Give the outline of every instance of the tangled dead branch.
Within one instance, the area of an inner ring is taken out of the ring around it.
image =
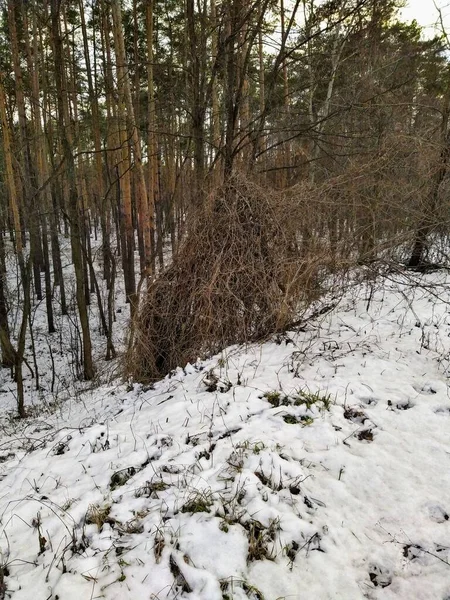
[[[298,236],[301,205],[295,197],[288,199],[272,191],[268,192],[251,181],[235,175],[225,186],[216,191],[204,208],[193,218],[189,232],[170,266],[153,282],[141,303],[141,308],[134,323],[133,342],[129,350],[127,363],[130,374],[141,380],[151,380],[161,377],[177,366],[195,360],[199,356],[216,352],[227,345],[260,339],[286,326],[298,312],[299,308],[318,296],[320,289],[321,268],[326,260],[325,253],[317,243],[309,244],[308,252],[303,250]]]

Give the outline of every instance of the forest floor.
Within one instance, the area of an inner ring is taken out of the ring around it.
[[[30,404],[41,408],[22,422],[8,417],[15,398],[5,375],[2,381],[2,431],[0,442],[0,596],[17,600],[166,600],[329,600],[390,599],[450,600],[450,399],[448,391],[450,360],[450,275],[440,272],[414,276],[394,274],[351,286],[335,306],[311,319],[302,328],[258,345],[228,348],[219,356],[181,368],[150,388],[117,380],[72,389],[62,378],[70,379],[70,356],[61,345],[57,368],[60,395],[51,389],[51,368],[42,368],[41,393],[34,393],[29,380]],[[38,359],[49,361],[44,345]]]

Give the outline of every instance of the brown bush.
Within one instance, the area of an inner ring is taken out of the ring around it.
[[[130,373],[139,380],[151,380],[159,378],[174,368],[205,354],[215,353],[227,345],[260,339],[275,331],[285,328],[302,305],[306,305],[320,293],[321,268],[327,260],[325,250],[309,239],[308,252],[302,252],[298,234],[302,205],[295,196],[285,197],[274,191],[267,192],[256,184],[239,176],[234,176],[225,186],[217,190],[199,213],[192,217],[189,230],[171,265],[152,283],[141,302],[141,306],[136,318],[127,362]]]
[[[267,188],[241,175],[234,175],[225,186],[216,190],[197,214],[189,216],[188,231],[171,264],[151,285],[141,301],[141,307],[135,320],[127,360],[128,373],[140,380],[156,379],[198,357],[217,352],[228,345],[259,340],[276,331],[282,330],[299,317],[299,312],[325,291],[341,292],[348,269],[362,265],[407,261],[418,229],[426,211],[427,195],[433,175],[426,160],[422,166],[419,160],[407,177],[399,178],[412,153],[409,140],[397,140],[388,143],[385,149],[364,161],[348,161],[342,172],[318,184],[305,180],[284,191]],[[443,231],[448,231],[449,213],[443,202],[432,216],[433,244],[435,248],[439,237],[439,224],[445,224]]]

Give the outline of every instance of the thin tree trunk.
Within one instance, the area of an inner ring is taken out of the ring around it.
[[[196,23],[197,23],[194,0],[187,0],[186,6],[187,29],[189,48],[190,78],[189,82],[191,94],[190,110],[192,125],[192,134],[194,150],[194,167],[195,187],[193,197],[194,206],[198,206],[202,204],[203,198],[203,189],[205,165],[204,146],[205,141],[204,126],[205,115],[202,82],[202,65],[204,65],[204,54],[203,41],[197,32]],[[203,21],[203,14],[199,11],[198,20]]]
[[[155,231],[155,212],[161,213],[157,208],[161,201],[159,191],[158,164],[156,126],[156,108],[154,86],[153,64],[154,60],[153,44],[154,30],[154,0],[148,0],[146,10],[147,65],[148,103],[148,138],[147,142],[148,160],[148,190],[150,229],[152,248],[152,268],[155,269],[155,260],[156,254],[158,254],[161,268],[162,268],[162,232],[161,215],[156,215],[158,218],[156,224],[158,231]]]
[[[49,171],[45,151],[45,139],[42,129],[42,121],[39,91],[39,69],[37,60],[38,54],[37,18],[35,10],[33,17],[33,50],[31,46],[28,33],[28,21],[26,7],[22,5],[23,11],[24,33],[28,70],[31,75],[31,108],[33,119],[34,138],[33,143],[33,149],[36,162],[36,182],[38,190],[42,190],[36,199],[42,206],[40,217],[42,236],[42,246],[44,270],[45,294],[48,332],[52,334],[55,330],[52,299],[51,270],[50,260],[47,216],[51,211],[50,185],[43,187],[45,182],[48,178]]]
[[[212,113],[211,117],[212,121],[211,132],[213,152],[214,152],[213,161],[214,165],[213,170],[213,187],[216,187],[220,182],[220,164],[218,160],[221,144],[220,119],[220,111],[217,79],[215,78],[212,84],[211,95],[211,107]],[[216,0],[211,0],[211,7],[210,5],[212,28],[213,26],[211,43],[212,47],[212,59],[214,65],[218,58],[218,28],[216,4]]]
[[[35,290],[37,299],[42,300],[41,270],[43,263],[39,226],[39,206],[32,201],[32,174],[31,159],[28,139],[22,71],[20,61],[16,25],[16,10],[17,6],[12,0],[8,0],[8,22],[15,79],[15,92],[17,104],[17,111],[19,122],[18,137],[20,152],[20,160],[22,175],[22,183],[26,221],[30,236],[30,245],[33,267]]]
[[[51,9],[52,39],[54,51],[55,73],[55,81],[58,100],[58,111],[59,125],[68,183],[70,187],[68,208],[70,220],[70,229],[72,252],[72,257],[74,265],[76,282],[76,296],[82,334],[83,352],[83,373],[86,380],[94,378],[94,371],[88,313],[84,293],[84,283],[82,245],[75,164],[72,146],[67,92],[64,83],[65,78],[63,58],[63,48],[60,30],[60,0],[51,0]]]
[[[23,419],[26,415],[25,410],[22,368],[24,358],[25,344],[25,339],[29,313],[31,305],[30,300],[30,289],[29,266],[25,264],[22,242],[22,235],[17,192],[12,161],[11,133],[7,117],[5,95],[3,84],[3,75],[1,72],[0,77],[0,120],[2,128],[3,146],[4,156],[6,171],[6,185],[8,192],[15,237],[15,244],[23,292],[23,300],[22,317],[17,350],[14,354],[15,362],[15,374],[17,389],[18,414]],[[1,333],[4,344],[8,344],[9,340],[6,331],[2,329]],[[9,351],[13,350],[11,345]]]
[[[4,240],[2,228],[0,230],[0,342],[2,366],[9,368],[14,367],[14,354],[10,339],[10,330],[8,320],[8,314],[6,296],[6,276],[5,255]]]
[[[128,133],[133,151],[134,167],[137,177],[136,186],[138,221],[144,244],[144,269],[141,276],[151,276],[151,247],[150,224],[148,201],[142,158],[140,135],[135,119],[128,70],[126,63],[126,57],[123,32],[120,0],[112,0],[111,4],[114,25],[113,30],[114,35],[120,100],[119,101],[127,126]]]

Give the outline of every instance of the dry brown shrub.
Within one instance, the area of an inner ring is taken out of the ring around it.
[[[342,171],[319,183],[304,180],[284,191],[262,186],[254,181],[236,173],[222,188],[215,190],[202,208],[189,218],[189,229],[170,266],[153,282],[141,301],[141,307],[135,320],[127,360],[128,374],[140,380],[158,379],[177,367],[218,351],[229,345],[259,340],[276,331],[282,330],[299,317],[299,311],[332,287],[335,294],[342,290],[349,269],[361,265],[387,264],[407,261],[418,229],[429,209],[428,196],[432,183],[435,152],[430,147],[412,146],[411,139],[388,139],[383,149],[363,159],[348,160]],[[444,233],[448,231],[449,215],[444,202],[440,202],[429,217],[435,248],[441,223]],[[445,180],[440,195],[448,184]]]
[[[129,374],[140,380],[154,380],[200,356],[217,352],[228,345],[261,339],[273,332],[285,328],[298,312],[299,306],[306,305],[320,294],[320,280],[324,275],[323,265],[328,261],[326,250],[321,248],[319,243],[309,240],[308,253],[302,252],[298,234],[303,206],[294,195],[283,197],[281,193],[266,190],[248,179],[235,174],[223,188],[216,190],[204,207],[192,218],[189,230],[171,264],[150,286],[142,300],[139,312],[134,323],[133,337],[127,359]]]

